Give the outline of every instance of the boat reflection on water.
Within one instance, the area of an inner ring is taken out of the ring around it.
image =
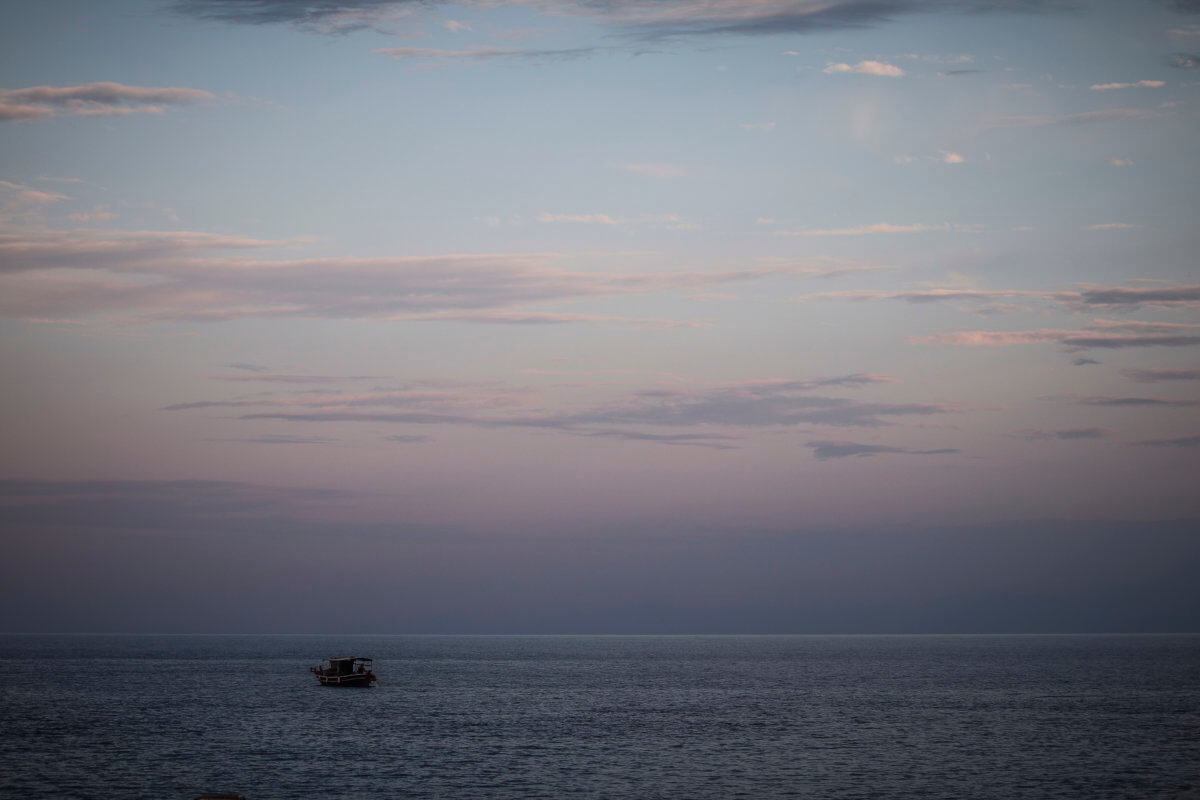
[[[359,687],[366,688],[378,680],[372,671],[373,658],[364,657],[354,657],[339,656],[328,659],[317,667],[310,667],[310,671],[315,674],[322,685],[344,687]]]

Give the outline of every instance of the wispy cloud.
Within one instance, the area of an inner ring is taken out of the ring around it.
[[[913,164],[922,161],[930,161],[939,162],[945,164],[962,164],[967,162],[967,158],[960,153],[947,150],[939,150],[937,155],[916,156],[909,154],[899,154],[892,157],[893,163],[904,166]]]
[[[915,289],[891,292],[872,290],[857,290],[815,293],[800,296],[795,299],[802,301],[815,300],[828,300],[869,301],[896,300],[918,305],[952,302],[961,302],[978,305],[983,304],[991,308],[1006,307],[1002,301],[1045,301],[1061,303],[1068,303],[1078,299],[1078,293],[1025,290],[998,290],[957,288]]]
[[[129,86],[113,82],[98,82],[81,85],[63,87],[39,86],[18,89],[0,89],[0,121],[31,121],[48,118],[60,113],[82,116],[110,116],[143,113],[158,114],[173,106],[185,105],[215,99],[212,93],[198,89],[174,87],[157,88]]]
[[[1145,407],[1195,407],[1200,406],[1200,400],[1192,399],[1163,398],[1128,396],[1092,396],[1081,398],[1078,402],[1083,405],[1120,408]]]
[[[899,16],[928,11],[938,6],[922,0],[670,0],[541,0],[530,4],[549,15],[586,16],[637,39],[657,39],[724,36],[749,36],[816,33],[842,29],[859,29],[889,23]],[[369,27],[386,30],[386,23],[427,8],[449,4],[444,0],[176,0],[176,10],[197,17],[249,24],[290,23],[317,33],[338,34]],[[959,11],[1014,11],[1033,13],[1055,7],[1057,3],[1023,2],[1014,4],[1009,0],[971,0],[953,5]]]
[[[449,62],[480,62],[496,60],[563,60],[580,58],[593,54],[597,48],[590,47],[551,49],[501,48],[488,46],[481,46],[460,50],[450,50],[431,48],[409,47],[381,48],[371,52],[402,61]]]
[[[43,191],[21,184],[0,180],[0,213],[9,214],[24,212],[50,203],[72,199],[59,193]],[[4,239],[0,238],[0,247]]]
[[[1128,319],[1098,319],[1088,323],[1087,327],[1092,330],[1107,332],[1126,332],[1146,334],[1169,334],[1186,333],[1192,331],[1200,331],[1200,323],[1186,323],[1132,320]]]
[[[0,95],[0,122],[28,122],[48,118],[54,115],[54,109],[48,106],[16,103],[2,100],[4,95]]]
[[[1200,369],[1170,369],[1132,368],[1120,370],[1122,375],[1132,381],[1142,383],[1174,382],[1179,381],[1200,381]]]
[[[1195,448],[1200,447],[1200,435],[1188,436],[1170,438],[1146,439],[1130,442],[1130,444],[1137,446],[1179,448]]]
[[[731,399],[723,397],[704,398],[694,397],[685,402],[606,409],[563,415],[528,415],[504,418],[484,418],[432,412],[402,412],[388,413],[339,411],[254,413],[243,415],[242,419],[272,419],[299,422],[354,422],[467,425],[490,428],[520,428],[560,429],[578,433],[589,425],[627,425],[676,426],[706,425],[748,427],[792,426],[801,424],[837,427],[877,427],[892,424],[888,417],[925,416],[947,413],[953,409],[937,404],[913,404],[860,403],[843,398],[816,397],[802,398],[764,398],[751,396]]]
[[[695,292],[731,284],[797,274],[789,265],[727,270],[602,271],[569,269],[573,259],[557,253],[458,254],[424,257],[333,258],[266,260],[227,255],[221,252],[274,247],[295,243],[187,232],[89,232],[0,235],[0,315],[43,318],[84,314],[118,314],[134,321],[186,320],[212,322],[252,318],[354,318],[405,321],[459,320],[502,323],[593,322],[633,321],[615,317],[597,317],[527,308],[531,304],[671,292]],[[671,214],[637,219],[635,223],[684,228],[688,222]]]
[[[545,212],[538,215],[537,221],[545,223],[556,223],[561,222],[586,224],[617,225],[619,221],[608,214],[554,214]]]
[[[1122,222],[1110,222],[1108,223],[1099,223],[1085,226],[1086,230],[1098,231],[1103,230],[1127,230],[1136,228],[1140,226],[1134,224]]]
[[[139,231],[98,232],[94,231],[49,231],[23,234],[0,234],[0,274],[55,269],[90,270],[109,269],[132,272],[171,271],[165,260],[174,257],[200,253],[275,247],[290,244],[284,241],[186,231],[163,232]]]
[[[383,437],[385,441],[388,441],[403,444],[417,444],[432,441],[431,437],[423,435],[408,435],[396,434]]]
[[[1200,302],[1200,285],[1186,285],[1177,287],[1163,288],[1099,287],[1093,287],[1082,290],[1079,294],[1080,302],[1087,305],[1103,305],[1120,306],[1188,304]]]
[[[885,264],[865,264],[845,259],[829,258],[813,259],[815,263],[809,262],[798,262],[792,259],[777,257],[762,257],[757,262],[766,265],[791,267],[795,274],[818,279],[827,279],[872,272],[882,272],[898,270],[897,266]]]
[[[897,383],[897,379],[888,375],[872,373],[853,373],[845,375],[804,379],[771,379],[755,381],[749,381],[722,387],[723,391],[747,392],[753,394],[771,394],[780,392],[807,391],[828,387],[860,387],[872,385]]]
[[[1049,429],[1028,429],[1018,432],[1017,437],[1032,441],[1053,440],[1068,441],[1101,439],[1111,437],[1114,432],[1108,429],[1099,427],[1083,427],[1081,428]]]
[[[910,341],[917,344],[946,345],[978,347],[1001,347],[1019,345],[1054,343],[1063,345],[1072,350],[1141,348],[1150,347],[1186,347],[1200,345],[1200,336],[1188,335],[1153,335],[1112,333],[1084,330],[1038,329],[1023,331],[963,331],[910,337]]]
[[[1133,88],[1160,88],[1166,85],[1164,82],[1159,80],[1141,80],[1134,82],[1120,82],[1101,84],[1093,84],[1089,88],[1094,91],[1102,91]]]
[[[336,376],[293,374],[277,374],[269,373],[266,368],[248,364],[229,364],[228,367],[255,373],[250,375],[211,375],[209,379],[231,382],[255,382],[295,384],[326,385],[371,380],[382,380],[383,376],[364,375],[360,376]]]
[[[915,304],[925,304],[957,301],[992,304],[1006,300],[1039,301],[1057,304],[1076,311],[1145,306],[1164,308],[1191,308],[1200,305],[1200,286],[1186,286],[1157,288],[1088,286],[1081,289],[1052,291],[1009,289],[974,289],[958,287],[902,290],[898,291],[860,290],[815,293],[799,296],[796,300],[839,300],[862,301],[897,300]],[[1119,325],[1130,331],[1136,326],[1141,332],[1149,332],[1147,325],[1153,325],[1158,332],[1177,331],[1194,326],[1180,323],[1143,323],[1126,321],[1096,320],[1088,327],[1112,330]]]
[[[1200,54],[1179,52],[1172,55],[1168,60],[1167,64],[1173,68],[1191,70],[1200,67]]]
[[[630,442],[644,442],[669,445],[697,447],[721,450],[738,449],[731,442],[737,441],[738,437],[710,434],[658,434],[636,431],[607,429],[582,432],[578,434],[590,438],[600,438],[613,439]]]
[[[903,15],[931,10],[935,7],[924,0],[772,0],[687,0],[678,3],[667,0],[614,0],[602,4],[576,1],[554,5],[557,10],[577,6],[581,11],[622,26],[629,31],[648,38],[715,36],[745,36],[817,33],[841,29],[860,29],[888,23]],[[953,6],[960,11],[991,11],[995,10],[1037,12],[1051,4],[1022,3],[1015,5],[1007,0],[970,0]]]
[[[223,408],[247,408],[241,419],[267,419],[311,423],[387,423],[411,425],[450,425],[492,429],[526,428],[558,431],[575,435],[728,449],[733,437],[704,430],[666,434],[653,428],[709,428],[714,427],[760,429],[800,425],[875,428],[893,424],[896,419],[942,415],[954,410],[941,404],[865,402],[815,393],[821,390],[858,388],[894,382],[889,376],[866,373],[802,379],[773,379],[721,385],[693,391],[650,389],[633,393],[623,401],[569,412],[532,408],[516,412],[508,410],[516,400],[511,392],[491,390],[482,393],[416,388],[348,395],[341,394],[258,397],[178,403],[163,410],[176,412]]]
[[[883,222],[843,228],[783,231],[778,232],[783,235],[796,236],[855,236],[897,234],[952,230],[951,226],[947,224],[936,225],[918,224],[899,225]]]
[[[181,403],[166,406],[161,410],[174,412],[223,408],[265,408],[344,411],[368,408],[415,408],[449,414],[471,410],[510,407],[519,403],[513,392],[493,389],[487,392],[414,386],[407,388],[357,393],[340,393],[332,390],[314,394],[298,393],[282,396],[257,396],[228,400],[206,400]],[[305,381],[298,381],[294,383],[310,383]]]
[[[567,223],[620,226],[645,226],[660,227],[670,230],[697,230],[700,226],[679,214],[645,214],[637,217],[617,216],[600,213],[553,213],[543,212],[536,217],[537,221],[543,223]]]
[[[225,481],[178,480],[174,481],[91,480],[71,481],[52,481],[21,479],[0,479],[0,507],[30,510],[51,509],[62,518],[73,518],[93,528],[118,527],[129,529],[160,528],[166,519],[173,528],[189,522],[204,530],[210,530],[215,521],[248,521],[302,516],[310,510],[335,507],[348,499],[348,494],[337,490],[314,488],[286,488]]]
[[[822,71],[827,74],[848,73],[896,78],[902,77],[906,74],[904,70],[897,66],[883,62],[868,60],[851,65],[847,63],[829,63]]]
[[[478,323],[508,325],[545,325],[588,324],[630,326],[653,329],[692,328],[710,327],[707,323],[664,318],[633,317],[575,312],[542,312],[518,310],[480,310],[476,311],[442,311],[393,315],[388,318],[397,321],[430,321]]]
[[[812,448],[814,456],[820,461],[852,457],[867,457],[883,454],[918,455],[932,455],[955,454],[961,451],[954,448],[943,448],[923,450],[890,446],[866,444],[847,441],[832,441],[816,440],[807,442],[807,446]]]
[[[441,4],[436,0],[424,4],[421,0],[178,0],[173,4],[177,11],[200,18],[255,25],[290,23],[312,32],[329,35],[346,33],[367,28],[377,29],[423,7]]]
[[[307,436],[287,434],[263,434],[259,436],[231,438],[211,438],[207,441],[248,444],[287,445],[320,445],[336,443],[341,440],[335,438],[315,436]]]
[[[67,218],[74,222],[100,222],[109,221],[118,218],[118,214],[109,210],[108,207],[102,204],[97,204],[89,211],[69,214]]]

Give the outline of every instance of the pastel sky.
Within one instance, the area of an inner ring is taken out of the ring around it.
[[[311,586],[366,585],[391,612],[369,630],[592,631],[718,629],[929,630],[999,552],[1009,552],[1014,577],[989,586],[990,597],[1043,596],[1071,583],[1072,568],[1023,526],[1065,542],[1099,529],[1092,576],[1054,607],[1058,627],[1195,629],[1200,593],[1182,588],[1138,599],[1141,617],[1070,616],[1109,586],[1136,593],[1200,558],[1189,530],[1200,517],[1200,6],[1193,0],[479,0],[48,0],[0,9],[0,520],[4,527],[0,630],[233,630],[239,617],[201,601],[211,571],[233,566],[281,609]],[[908,563],[887,531],[931,552],[887,595],[864,564]],[[942,627],[1037,628],[1037,612],[998,624],[983,611]],[[155,617],[128,616],[166,586],[187,587]],[[313,629],[283,610],[245,624],[253,629]],[[1035,586],[1017,577],[1024,558],[1059,563]],[[1149,538],[1155,566],[1119,571]],[[92,562],[123,579],[77,583]],[[991,544],[964,551],[952,532],[970,530]],[[787,616],[810,601],[831,609],[828,617]],[[950,594],[926,596],[927,577]]]

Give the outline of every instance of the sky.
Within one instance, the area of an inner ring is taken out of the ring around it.
[[[1200,631],[1200,344],[1200,6],[1193,0],[481,0],[49,0],[0,8],[0,631],[619,633]],[[329,597],[358,597],[373,610],[329,605]]]

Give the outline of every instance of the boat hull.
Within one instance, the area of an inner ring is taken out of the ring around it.
[[[357,674],[351,675],[335,676],[327,675],[316,675],[322,686],[327,686],[351,688],[368,688],[375,679],[373,675]]]

